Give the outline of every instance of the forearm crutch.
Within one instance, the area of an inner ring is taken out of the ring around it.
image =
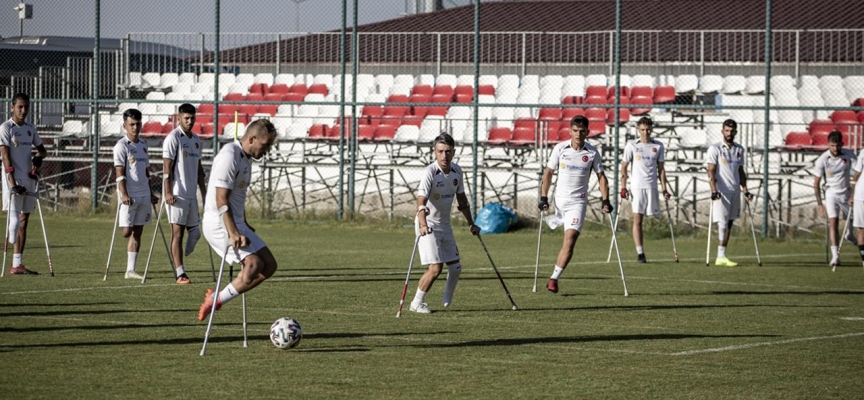
[[[755,229],[753,218],[752,208],[750,206],[749,201],[745,200],[745,205],[747,209],[749,217],[751,229],[752,236],[754,243],[755,250],[758,264],[758,266],[762,267],[761,257],[759,252],[758,243],[756,238]]]
[[[621,259],[620,252],[617,241],[617,234],[614,228],[614,224],[612,220],[612,216],[610,212],[609,217],[611,227],[612,225],[612,240],[615,246],[621,276],[624,290],[624,295],[626,298],[629,294],[626,284],[626,280],[623,268],[623,264]]]
[[[712,199],[710,203],[709,213],[708,230],[707,242],[706,251],[706,267],[710,265],[710,257],[711,235],[713,227],[713,216],[714,202],[717,201]]]
[[[538,222],[539,224],[538,233],[537,248],[535,264],[534,279],[533,290],[531,291],[537,293],[537,284],[538,278],[539,262],[541,245],[541,241],[543,220],[543,212],[541,209]]]
[[[618,203],[618,208],[616,214],[615,220],[612,227],[613,231],[617,231],[617,226],[620,219],[621,212],[622,206],[624,199],[619,198]],[[617,244],[615,240],[610,240],[610,245],[608,254],[607,259],[607,263],[611,262],[611,257],[614,245],[617,251]],[[611,213],[610,218],[611,220]]]
[[[839,239],[837,254],[838,258],[843,245],[846,239],[846,235],[849,233],[849,229],[850,223],[852,216],[852,210],[850,206],[847,211],[847,216],[842,234]],[[835,272],[837,264],[836,263],[832,265],[832,272]]]
[[[670,210],[668,198],[665,200],[667,212],[667,217],[669,226],[674,255],[675,261],[677,264],[679,261],[679,257],[675,240],[673,223],[672,222],[672,215]]]
[[[116,232],[119,222],[119,213],[122,202],[118,199],[117,209],[115,215],[115,220],[110,243],[108,258],[106,265],[105,272],[103,277],[103,281],[107,280],[111,259],[113,251],[114,243],[116,236]]]
[[[421,236],[417,235],[412,251],[411,257],[409,263],[408,270],[405,281],[399,304],[399,308],[396,317],[401,319],[401,314],[403,307],[404,302],[408,288],[411,272],[413,264],[417,250],[418,244]]]

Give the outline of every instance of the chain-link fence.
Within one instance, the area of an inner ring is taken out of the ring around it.
[[[198,108],[195,130],[213,151],[242,132],[253,119],[269,118],[279,130],[280,142],[266,160],[256,166],[252,197],[263,218],[318,214],[319,218],[396,218],[413,216],[414,194],[422,168],[432,161],[429,142],[441,132],[449,132],[459,144],[455,161],[465,169],[474,206],[499,200],[526,216],[535,217],[540,176],[552,145],[569,138],[567,120],[578,114],[590,119],[589,141],[601,148],[611,188],[618,190],[618,160],[626,140],[636,137],[635,121],[647,115],[656,122],[654,134],[667,148],[666,169],[675,195],[675,217],[680,223],[702,228],[707,220],[708,179],[704,162],[706,147],[721,140],[722,121],[731,117],[739,123],[738,141],[746,148],[750,190],[760,193],[753,208],[768,234],[782,236],[797,231],[822,231],[823,222],[815,212],[813,161],[827,149],[827,133],[842,131],[845,145],[859,151],[864,134],[864,24],[859,11],[835,12],[844,2],[831,1],[811,10],[806,2],[775,2],[771,32],[766,27],[766,4],[754,2],[734,11],[729,3],[719,3],[720,11],[749,15],[730,26],[696,17],[692,9],[673,10],[682,2],[623,2],[621,31],[615,30],[615,2],[443,2],[451,8],[426,13],[427,2],[395,2],[397,10],[353,31],[352,3],[332,1],[317,5],[314,11],[340,15],[347,25],[317,32],[298,32],[299,14],[286,16],[286,27],[267,32],[229,33],[240,25],[187,33],[171,19],[150,21],[148,32],[128,32],[100,40],[97,60],[94,38],[65,37],[63,24],[77,2],[51,4],[52,10],[34,10],[38,18],[54,18],[51,31],[3,38],[0,44],[0,89],[6,119],[12,94],[25,91],[33,98],[30,117],[49,147],[43,182],[55,210],[77,209],[109,202],[113,189],[111,148],[122,135],[122,111],[135,107],[144,113],[143,139],[149,141],[154,165],[159,165],[161,138],[175,126],[177,106],[188,101]],[[217,0],[205,7],[197,3],[195,17],[215,28]],[[100,17],[124,15],[120,4],[105,3]],[[263,6],[252,6],[254,13],[267,13]],[[592,179],[594,201],[600,196]],[[560,24],[571,19],[584,23]]]

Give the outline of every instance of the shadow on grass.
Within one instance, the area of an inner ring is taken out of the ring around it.
[[[96,302],[92,303],[27,303],[5,304],[0,304],[0,309],[4,308],[21,307],[50,307],[89,306],[116,305],[122,303],[116,302]]]
[[[818,306],[798,305],[776,304],[737,304],[723,305],[701,304],[694,304],[692,305],[643,305],[621,306],[593,306],[571,307],[555,307],[533,308],[520,308],[517,310],[521,312],[570,311],[588,311],[592,310],[607,311],[640,311],[663,310],[692,309],[712,309],[735,308],[750,308],[763,307],[772,308],[776,307],[789,308],[812,308],[843,307],[841,306]],[[501,309],[476,309],[458,310],[450,311],[456,313],[487,312],[513,312],[508,308],[503,308],[503,305]]]
[[[692,339],[715,338],[757,338],[776,337],[780,335],[712,335],[690,334],[642,334],[638,335],[624,335],[557,337],[512,338],[469,341],[454,343],[426,344],[421,344],[409,345],[413,347],[434,348],[469,347],[500,346],[512,346],[538,344],[565,343],[581,343],[604,342],[632,341],[653,340],[671,340]]]
[[[117,314],[133,313],[137,314],[144,313],[177,313],[175,312],[191,313],[191,309],[165,309],[161,310],[125,309],[118,310],[63,310],[39,312],[24,312],[0,313],[0,318],[5,317],[45,317],[52,316],[75,315],[94,315]]]

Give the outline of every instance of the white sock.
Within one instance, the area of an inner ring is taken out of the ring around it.
[[[560,275],[563,273],[564,269],[556,265],[554,268],[554,270],[552,276],[551,275],[550,279],[555,279],[555,280],[559,279]]]
[[[198,225],[192,227],[188,227],[188,234],[186,242],[185,257],[191,255],[195,248],[195,247],[201,236],[201,232]]]
[[[178,277],[184,274],[185,274],[185,270],[183,266],[181,265],[176,268],[176,274]]]
[[[637,255],[638,254],[644,254],[644,247],[642,246],[636,246]]]
[[[6,212],[12,212],[12,215],[9,216],[9,226],[7,227],[8,233],[7,232],[9,244],[15,244],[17,240],[17,232],[20,221],[19,221],[17,211],[11,210]]]
[[[138,254],[140,253],[136,252],[127,252],[127,271],[134,271],[137,260]]]
[[[726,247],[724,246],[718,246],[717,251],[717,258],[724,258],[725,256]]]
[[[23,263],[23,254],[22,254],[18,253],[20,254],[13,254],[13,259],[12,266],[14,267],[18,267],[22,265]]]
[[[234,288],[232,284],[229,283],[219,294],[219,300],[223,305],[232,299],[239,295],[238,291]]]
[[[442,301],[443,304],[448,305],[452,302],[452,298],[456,288],[462,268],[461,263],[448,264],[448,271],[445,290]]]
[[[831,250],[832,258],[836,260],[839,256],[838,250],[838,246],[831,246]]]
[[[425,302],[426,291],[425,293],[418,288],[415,294],[414,301],[413,299],[412,303],[417,304],[421,304]]]

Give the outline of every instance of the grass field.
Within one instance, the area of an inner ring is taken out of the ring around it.
[[[413,241],[411,229],[332,224],[257,222],[258,233],[268,242],[281,266],[273,278],[248,295],[250,346],[243,349],[239,298],[218,312],[207,356],[198,356],[206,324],[195,319],[205,289],[213,285],[204,241],[186,263],[195,285],[175,286],[160,242],[147,284],[124,280],[125,253],[123,240],[117,242],[111,276],[101,281],[114,216],[85,219],[50,215],[48,223],[56,278],[48,277],[39,224],[32,224],[24,263],[44,274],[37,277],[7,276],[0,281],[0,396],[4,398],[220,398],[629,398],[848,399],[864,397],[864,272],[851,245],[844,252],[846,265],[833,274],[825,264],[824,243],[761,241],[763,267],[757,268],[751,240],[740,231],[730,245],[729,257],[741,263],[739,268],[704,267],[705,238],[678,237],[681,264],[673,263],[670,241],[654,240],[646,242],[649,265],[637,265],[630,235],[620,235],[630,296],[624,297],[617,264],[607,264],[608,229],[589,224],[577,245],[576,256],[560,282],[562,291],[555,296],[544,289],[562,238],[560,230],[544,236],[538,293],[532,293],[537,231],[527,230],[484,238],[520,309],[513,311],[478,241],[460,230],[457,237],[465,269],[451,309],[442,310],[443,274],[428,298],[433,315],[406,314],[398,321],[395,316]],[[285,316],[295,317],[303,326],[304,338],[297,349],[277,350],[266,337],[272,320]],[[424,268],[419,266],[412,275],[409,299]],[[146,228],[144,246],[149,246],[152,230]],[[138,261],[142,271],[146,251]]]

